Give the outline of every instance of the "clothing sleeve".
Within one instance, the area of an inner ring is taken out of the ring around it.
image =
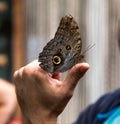
[[[97,117],[98,114],[101,113],[106,113],[111,110],[119,106],[120,106],[120,89],[117,90],[111,93],[108,93],[99,98],[95,103],[88,106],[79,116],[76,122],[74,123],[77,124],[101,124],[106,120],[102,119],[104,120],[99,120]]]

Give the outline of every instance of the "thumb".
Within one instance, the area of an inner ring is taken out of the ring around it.
[[[65,81],[64,79],[65,83],[64,81],[66,87],[69,89],[74,89],[79,80],[85,73],[89,68],[90,67],[88,63],[81,63],[77,64],[70,69],[67,75]]]

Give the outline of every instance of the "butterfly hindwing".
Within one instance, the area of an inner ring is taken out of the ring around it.
[[[79,58],[74,58],[80,56],[81,52],[82,43],[80,34],[80,30],[78,25],[77,23],[72,16],[66,16],[61,19],[61,20],[58,28],[54,38],[50,41],[47,44],[43,49],[43,50],[39,55],[39,60],[37,61],[41,62],[40,65],[41,68],[48,72],[52,72],[50,73],[57,72],[62,72],[66,71],[72,67],[72,66],[76,64],[76,59],[81,59]]]

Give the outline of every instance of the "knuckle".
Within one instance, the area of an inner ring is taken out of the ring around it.
[[[27,67],[25,67],[21,70],[23,75],[28,75],[28,71]]]
[[[13,79],[15,79],[18,75],[18,71],[15,71],[13,74]]]
[[[18,70],[14,72],[13,77],[14,82],[16,82],[21,79],[22,79],[24,67],[23,67]]]

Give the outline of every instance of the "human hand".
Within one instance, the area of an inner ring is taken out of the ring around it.
[[[37,61],[33,61],[33,62],[23,67],[14,73],[14,80],[16,87],[16,91],[19,103],[23,114],[23,118],[26,124],[30,124],[29,123],[33,124],[44,123],[55,124],[57,120],[58,115],[63,111],[66,105],[72,96],[74,91],[74,89],[79,80],[85,73],[89,68],[89,65],[86,63],[77,64],[69,70],[67,75],[65,79],[62,82],[61,78],[61,74],[60,73],[52,74],[46,72],[39,67],[39,63]]]
[[[13,85],[5,80],[1,78],[0,79],[0,124],[6,124],[15,110],[17,105],[16,95],[15,93],[15,89],[14,85]]]

